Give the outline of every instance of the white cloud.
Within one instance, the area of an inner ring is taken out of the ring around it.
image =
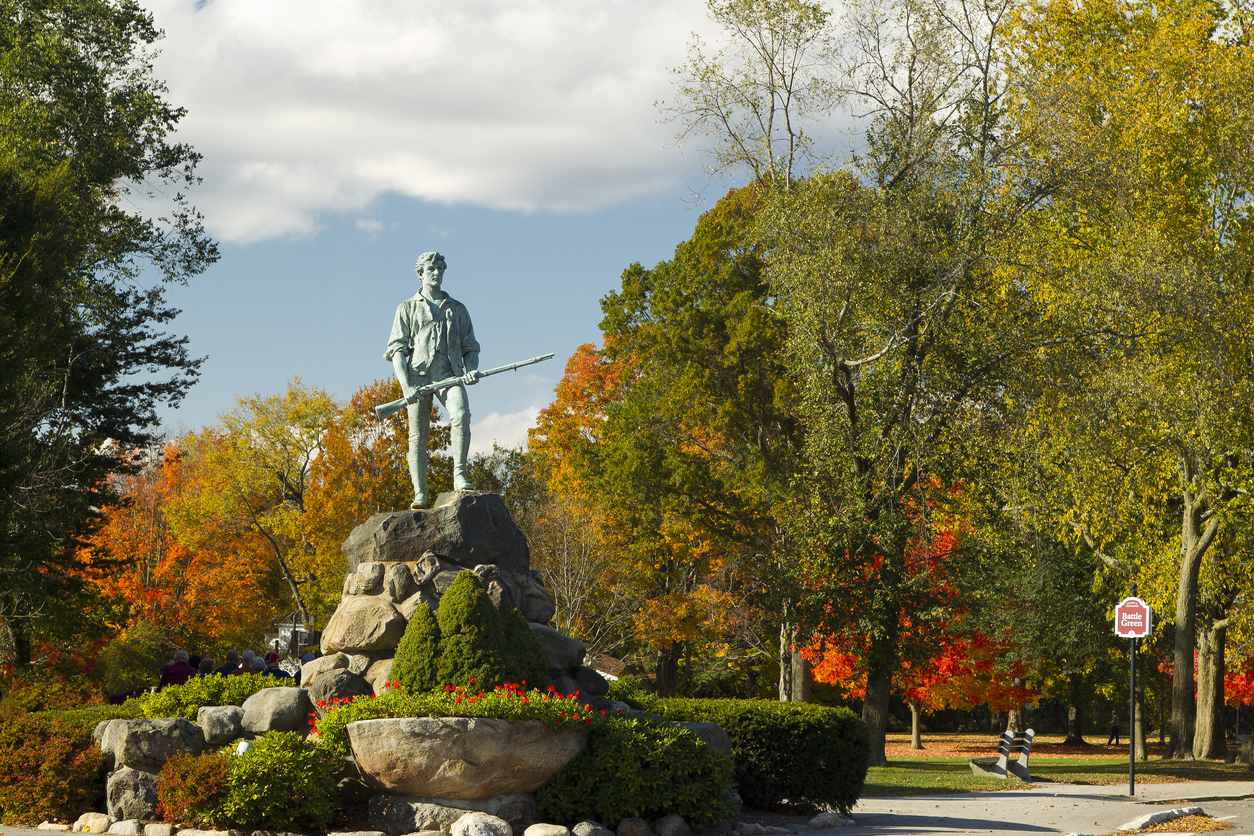
[[[710,29],[701,0],[243,0],[146,0],[166,34],[155,72],[169,84],[171,102],[189,109],[178,135],[202,152],[204,184],[193,195],[215,236],[238,242],[317,232],[320,212],[358,212],[386,191],[434,201],[475,203],[497,209],[586,211],[674,188],[694,164],[666,147],[674,127],[658,123],[653,101],[671,96],[668,68],[682,62],[690,30]]]
[[[502,447],[517,447],[526,443],[528,430],[535,426],[541,407],[531,406],[521,411],[505,414],[493,412],[478,421],[472,423],[471,434],[471,454],[491,452],[494,441]]]

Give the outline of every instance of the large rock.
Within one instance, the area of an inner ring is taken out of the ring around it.
[[[154,819],[158,800],[156,774],[126,767],[121,767],[110,774],[107,782],[106,797],[109,816],[115,820]]]
[[[404,563],[390,563],[386,565],[383,585],[385,594],[395,603],[399,603],[405,600],[413,590],[413,578],[410,570]]]
[[[347,669],[350,663],[350,658],[348,654],[338,652],[327,655],[321,656],[302,665],[301,680],[303,687],[308,687],[322,675],[336,670]]]
[[[458,491],[437,497],[436,507],[426,510],[376,514],[353,530],[342,547],[350,570],[365,562],[417,562],[428,550],[472,570],[477,564],[495,564],[507,571],[526,574],[530,567],[529,551],[525,537],[512,520],[501,498],[492,492]]]
[[[609,689],[609,683],[596,669],[581,665],[574,667],[571,671],[571,676],[577,683],[580,689],[590,697],[596,697],[605,696]]]
[[[388,834],[407,834],[425,831],[438,831],[449,835],[453,823],[466,814],[466,810],[418,801],[399,796],[375,795],[368,801],[369,824],[373,827]]]
[[[77,833],[84,832],[101,834],[106,833],[110,826],[114,823],[114,819],[106,814],[97,812],[83,813],[73,824],[71,831]]]
[[[653,830],[656,836],[690,836],[691,831],[687,821],[677,814],[673,813],[662,816],[653,823]]]
[[[528,621],[547,625],[553,618],[556,612],[556,606],[554,601],[544,584],[538,571],[532,570],[527,576],[519,578],[517,583],[518,591],[521,601],[519,607]]]
[[[258,735],[269,731],[298,731],[307,727],[312,706],[309,693],[301,687],[278,686],[261,690],[246,699],[243,705],[242,725],[245,730]]]
[[[732,753],[732,741],[727,732],[718,724],[711,722],[701,722],[679,721],[679,725],[689,730],[714,749],[730,757]]]
[[[221,747],[243,736],[244,732],[243,722],[244,710],[241,706],[227,705],[229,706],[203,706],[198,709],[196,723],[201,728],[207,746],[211,748]]]
[[[109,764],[158,774],[171,754],[179,752],[198,754],[204,750],[205,742],[200,727],[185,718],[116,720],[103,729],[99,746]]]
[[[369,651],[394,649],[403,635],[407,623],[388,598],[378,595],[358,595],[343,598],[327,625],[322,637],[321,648],[324,655],[339,652],[353,654]]]
[[[373,687],[363,678],[344,669],[333,671],[318,678],[307,688],[309,697],[320,718],[324,714],[326,709],[336,699],[344,700],[373,693]]]
[[[576,639],[566,636],[554,629],[542,624],[529,622],[528,626],[539,641],[544,652],[549,671],[565,671],[582,664],[586,651],[585,645]]]
[[[367,783],[377,791],[400,795],[469,799],[482,798],[503,793],[529,793],[537,790],[584,748],[586,737],[582,732],[553,732],[540,722],[526,722],[515,725],[496,719],[450,717],[364,720],[352,723],[347,727],[350,749]]]

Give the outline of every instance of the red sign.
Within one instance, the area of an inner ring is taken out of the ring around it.
[[[1118,604],[1115,610],[1115,635],[1122,638],[1144,638],[1150,636],[1152,615],[1150,608],[1142,599],[1129,597],[1125,599]]]

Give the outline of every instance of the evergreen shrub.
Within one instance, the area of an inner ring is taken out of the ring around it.
[[[221,804],[221,813],[229,822],[242,829],[308,832],[325,829],[332,815],[332,801],[336,796],[336,784],[330,763],[322,757],[317,745],[292,732],[267,732],[255,741],[253,747],[242,754],[229,757],[226,795]]]
[[[506,683],[520,685],[525,678],[528,688],[547,688],[549,684],[543,650],[521,613],[514,611],[508,619],[503,619],[485,591],[482,580],[470,570],[463,570],[441,598],[438,612],[434,617],[426,607],[417,608],[396,651],[391,676],[406,690],[413,693],[463,686],[473,680],[479,688],[488,690]]]
[[[220,809],[226,795],[230,758],[226,752],[207,752],[200,754],[175,753],[167,760],[158,778],[157,787],[160,816],[168,823],[212,828],[225,821]]]
[[[103,772],[104,754],[94,746],[90,728],[51,712],[29,713],[12,712],[0,719],[0,820],[7,824],[73,819],[93,808],[104,796]]]
[[[159,685],[159,672],[165,652],[163,632],[151,622],[141,619],[110,642],[101,653],[102,687],[107,695],[120,695]]]
[[[659,700],[657,696],[650,692],[636,679],[624,676],[610,682],[608,691],[606,696],[609,700],[623,702],[635,710],[656,713],[656,706]]]
[[[195,677],[180,685],[168,685],[155,694],[147,694],[137,699],[144,717],[151,718],[183,717],[194,721],[200,707],[232,705],[241,706],[247,698],[265,688],[281,686],[291,681],[275,677],[252,674],[226,676],[214,674],[203,677]]]
[[[831,805],[847,815],[861,794],[869,764],[869,735],[864,723],[851,709],[758,700],[709,700],[672,698],[657,700],[652,710],[674,720],[717,723],[727,731],[732,741],[736,781],[745,804],[756,809],[768,809],[784,803],[803,809]]]
[[[572,823],[586,819],[613,823],[629,817],[652,819],[673,812],[684,817],[695,833],[728,821],[732,815],[730,796],[733,785],[732,761],[681,726],[634,718],[610,717],[591,727],[588,750],[577,756],[536,794],[537,801],[554,821]]]

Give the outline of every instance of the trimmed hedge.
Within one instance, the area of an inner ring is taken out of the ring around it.
[[[750,808],[768,809],[781,804],[804,808],[831,805],[847,815],[862,793],[870,758],[868,730],[862,720],[850,709],[757,700],[713,700],[673,698],[657,700],[651,709],[669,719],[719,723],[732,738],[735,775],[741,797]]]

